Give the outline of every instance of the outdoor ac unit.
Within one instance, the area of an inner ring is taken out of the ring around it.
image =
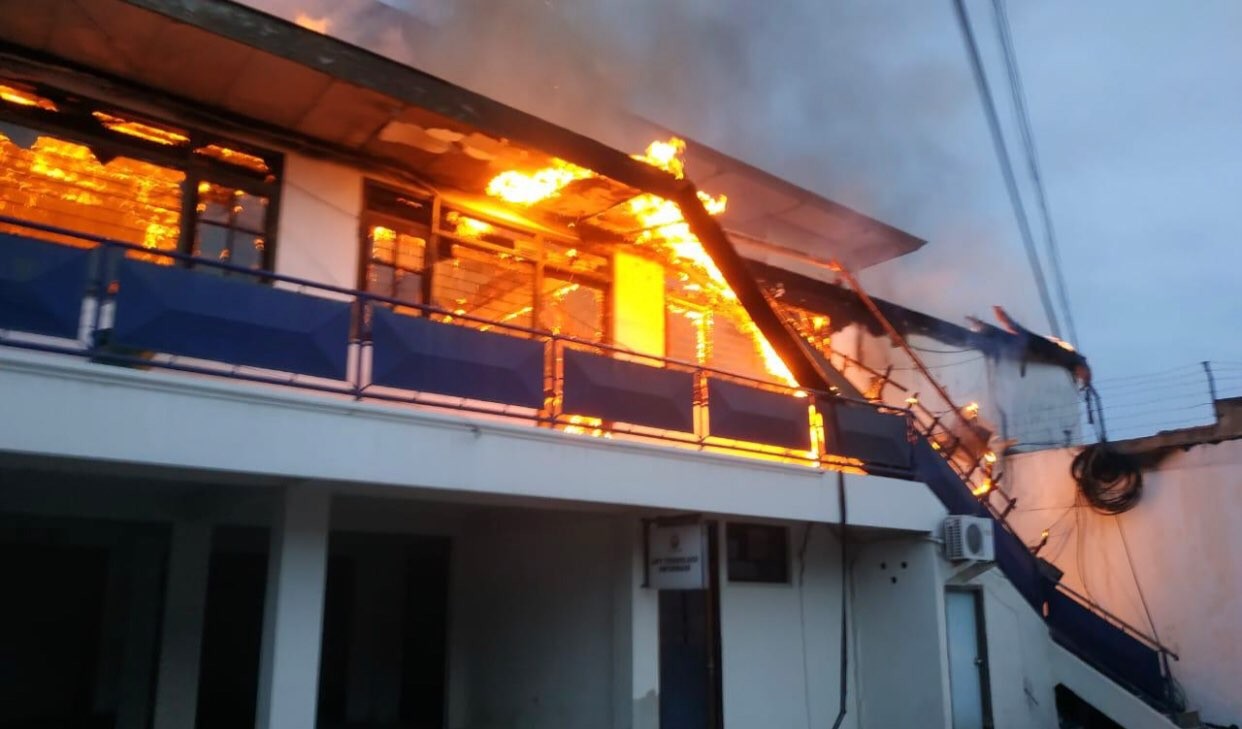
[[[945,519],[943,528],[945,553],[948,560],[959,561],[965,560],[976,561],[993,561],[995,557],[993,525],[992,519],[970,516],[950,516]]]

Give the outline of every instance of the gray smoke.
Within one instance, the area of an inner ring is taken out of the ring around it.
[[[955,321],[1000,302],[1035,329],[1043,325],[1008,212],[962,44],[949,4],[876,0],[841,3],[807,0],[762,3],[744,0],[250,0],[258,8],[293,20],[300,13],[329,22],[329,33],[624,149],[637,150],[647,141],[627,138],[628,129],[615,123],[618,111],[639,115],[928,240],[925,250],[866,272],[865,280],[875,293]]]

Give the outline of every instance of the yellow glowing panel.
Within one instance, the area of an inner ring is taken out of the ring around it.
[[[190,138],[181,132],[127,119],[117,116],[97,111],[92,114],[104,127],[112,131],[166,146],[175,146],[187,143]]]
[[[88,147],[45,136],[39,137],[30,149],[22,149],[0,134],[0,214],[122,241],[154,250],[175,250],[179,241],[182,172],[123,157],[115,158],[106,165],[100,164]],[[4,226],[4,230],[79,246],[91,245],[78,238],[42,233],[14,226]],[[168,258],[157,257],[160,262],[170,262]]]
[[[0,99],[8,103],[21,106],[36,107],[48,111],[57,111],[57,108],[53,102],[36,94],[6,85],[0,85]]]
[[[270,169],[265,160],[261,157],[219,145],[212,144],[196,149],[195,153],[236,166],[262,173],[269,173]]]
[[[613,287],[612,314],[615,344],[619,346],[640,353],[657,356],[664,356],[666,343],[664,293],[664,270],[660,263],[618,250],[613,261]]]

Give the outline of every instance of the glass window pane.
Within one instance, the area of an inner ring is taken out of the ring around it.
[[[397,238],[397,265],[401,268],[411,271],[421,271],[424,266],[424,260],[426,240],[422,237],[402,233]]]
[[[394,260],[394,250],[396,238],[396,231],[383,226],[371,226],[370,231],[371,257],[374,261],[392,264]]]
[[[541,300],[540,328],[556,333],[591,341],[602,341],[604,337],[604,295],[602,290],[564,279],[545,275],[543,282],[543,296]]]
[[[365,291],[385,296],[392,296],[394,289],[394,269],[390,266],[379,264],[371,264],[368,269]]]
[[[234,203],[234,191],[229,188],[209,182],[200,182],[198,188],[198,203],[197,207],[199,220],[227,225],[229,224]]]
[[[234,225],[238,228],[254,233],[261,233],[264,229],[268,202],[266,198],[238,191],[235,195],[234,208],[235,217]]]
[[[526,327],[531,327],[534,295],[534,266],[501,253],[476,249],[463,245],[453,245],[451,249],[451,257],[436,261],[433,279],[433,303],[451,312]]]
[[[414,303],[422,303],[422,284],[423,278],[421,274],[397,270],[396,275],[396,284],[394,297],[403,301]]]
[[[230,262],[234,265],[254,269],[262,269],[264,238],[248,235],[236,231],[233,238],[233,244]]]
[[[222,262],[229,262],[228,242],[230,231],[224,227],[207,224],[199,224],[197,234],[194,255],[200,258]]]

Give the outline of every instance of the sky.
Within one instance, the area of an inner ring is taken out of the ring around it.
[[[249,0],[256,7],[293,19],[300,14],[328,22],[328,32],[602,140],[617,143],[608,119],[615,107],[637,114],[930,241],[923,250],[865,272],[864,281],[872,292],[956,322],[1001,303],[1032,329],[1047,331],[950,0],[411,0]],[[1238,216],[1242,169],[1242,3],[1232,0],[1197,0],[1193,3],[1146,0],[1010,2],[1009,16],[1078,335],[1076,343],[1102,381],[1166,371],[1203,360],[1242,363],[1242,339],[1234,335],[1242,316],[1242,216]],[[1019,151],[990,0],[967,1],[1012,150]],[[1022,156],[1014,156],[1032,217],[1035,211]]]

